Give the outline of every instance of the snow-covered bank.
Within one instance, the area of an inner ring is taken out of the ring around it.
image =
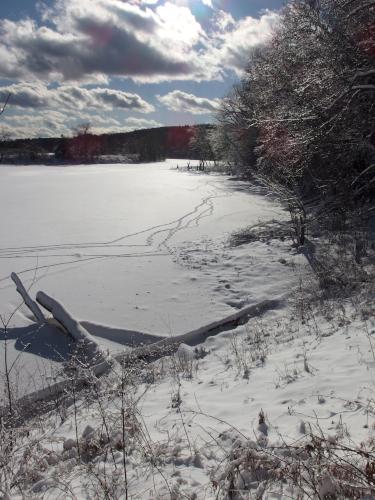
[[[1,312],[6,317],[18,306],[19,300],[9,276],[15,270],[33,296],[40,289],[61,301],[76,318],[129,330],[148,332],[154,335],[171,336],[182,334],[229,315],[243,307],[283,295],[288,291],[290,275],[285,263],[296,260],[288,243],[279,241],[275,247],[256,241],[251,250],[229,247],[227,240],[232,231],[272,219],[285,220],[286,214],[280,206],[243,182],[233,181],[223,176],[178,172],[172,160],[162,164],[55,167],[1,167],[0,172],[3,189],[0,207],[4,216],[0,221],[0,229],[3,235],[0,253],[0,296]],[[58,369],[70,349],[68,345],[60,346],[59,331],[51,337],[50,346],[55,355],[35,357],[37,337],[27,328],[11,331],[8,346],[10,362],[16,361],[22,375],[27,373],[28,385],[35,359],[42,375],[47,369],[46,364]],[[112,329],[111,336],[96,329],[99,343],[116,352],[123,349],[122,341],[116,342]],[[19,328],[30,326],[29,312],[23,305],[13,317],[10,326]]]
[[[375,326],[373,304],[360,300],[336,300],[319,306],[307,290],[296,288],[290,297],[289,306],[252,319],[245,325],[209,338],[197,348],[181,347],[177,354],[150,364],[134,363],[93,385],[69,401],[60,400],[49,414],[33,420],[17,431],[17,447],[9,460],[8,480],[22,488],[22,496],[14,486],[11,498],[78,499],[88,498],[178,500],[185,498],[204,499],[373,498],[374,428],[374,340]]]
[[[38,403],[35,413],[44,413],[29,420],[18,419],[15,431],[0,426],[0,488],[12,498],[76,499],[95,498],[146,500],[277,498],[371,498],[374,493],[375,454],[374,449],[374,298],[368,282],[345,298],[323,296],[302,252],[298,254],[286,237],[285,215],[281,207],[243,185],[218,176],[192,175],[170,171],[167,176],[196,187],[191,207],[187,201],[172,223],[155,225],[144,233],[131,236],[144,246],[131,261],[114,253],[82,268],[78,263],[58,273],[41,277],[35,286],[50,292],[45,285],[56,286],[55,296],[61,300],[60,285],[75,316],[81,303],[67,299],[75,276],[80,277],[78,291],[88,294],[87,280],[97,287],[99,266],[113,266],[105,278],[126,296],[131,285],[138,309],[127,308],[128,321],[117,322],[123,329],[98,324],[105,319],[105,300],[110,299],[109,284],[102,305],[87,298],[85,307],[93,313],[81,324],[99,343],[115,352],[134,346],[160,341],[160,334],[175,336],[232,314],[224,332],[215,323],[206,329],[214,335],[180,346],[177,352],[152,362],[144,356],[129,356],[98,381],[78,364],[71,363],[64,376],[69,390],[50,401],[48,407]],[[61,356],[51,359],[56,369],[70,354],[70,345],[63,333],[53,325],[10,329],[9,355],[29,363],[29,371],[17,365],[15,386],[28,391],[27,381],[37,383],[31,364],[44,356],[36,348],[43,344],[46,359],[49,351]],[[174,319],[152,325],[147,322],[156,309]],[[110,304],[115,318],[122,318],[121,295],[114,296]],[[150,310],[140,308],[144,294],[137,286],[148,286]],[[252,311],[246,324],[231,323],[245,311]],[[273,307],[256,310],[251,305],[276,298],[271,303]],[[134,278],[119,287],[117,270]],[[50,245],[40,249],[42,259],[52,259]],[[155,252],[155,258],[142,259],[145,246]],[[96,243],[111,253],[115,243]],[[59,251],[70,252],[72,245],[63,244]],[[251,225],[254,231],[238,229]],[[14,323],[25,317],[16,315]]]

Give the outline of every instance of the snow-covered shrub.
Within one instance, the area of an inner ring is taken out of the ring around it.
[[[198,369],[198,360],[195,353],[194,349],[186,345],[183,344],[179,346],[177,351],[171,358],[171,369],[175,376],[179,375],[186,379],[192,379],[197,371]]]
[[[261,323],[255,321],[250,324],[245,326],[244,330],[234,331],[230,337],[229,358],[236,368],[238,374],[247,380],[250,376],[251,370],[256,367],[262,366],[266,361],[268,349],[268,335],[262,328]]]
[[[226,499],[259,498],[268,498],[268,495],[274,494],[292,498],[309,499],[348,499],[371,498],[375,493],[375,457],[373,444],[369,443],[361,448],[351,448],[331,437],[311,433],[300,443],[288,445],[284,442],[277,445],[261,446],[257,443],[240,439],[235,442],[225,463],[221,466],[212,479],[218,498]]]

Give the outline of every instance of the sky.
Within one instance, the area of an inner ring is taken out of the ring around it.
[[[265,42],[276,24],[284,0],[47,0],[41,1],[19,0],[1,0],[0,5],[0,103],[11,93],[8,106],[0,121],[0,136],[27,137],[70,135],[78,124],[90,122],[94,133],[122,132],[142,128],[212,122],[220,101],[240,77],[251,48]]]

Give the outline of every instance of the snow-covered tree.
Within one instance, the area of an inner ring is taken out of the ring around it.
[[[375,45],[374,39],[375,5],[371,0],[293,0],[285,8],[271,40],[251,53],[243,80],[224,101],[218,116],[218,120],[223,146],[226,140],[230,145],[229,154],[233,160],[241,163],[245,171],[251,168],[271,180],[297,192],[340,196],[353,203],[359,196],[373,196],[375,141],[374,111],[375,71],[374,65]],[[251,156],[253,149],[245,150],[248,143],[246,131],[257,130],[257,151],[258,160],[256,168]]]

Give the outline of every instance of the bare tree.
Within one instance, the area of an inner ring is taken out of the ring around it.
[[[57,152],[60,159],[72,161],[78,161],[89,162],[94,161],[103,149],[103,138],[92,133],[91,131],[91,124],[88,122],[83,122],[72,129],[73,137],[69,139],[62,139],[60,146]]]
[[[349,1],[345,0],[293,0],[285,7],[271,41],[249,53],[249,62],[242,81],[223,102],[218,118],[222,139],[231,144],[232,158],[241,164],[244,174],[250,169],[273,183],[279,184],[300,198],[336,199],[341,207],[350,208],[360,201],[374,196],[375,170],[375,83],[373,27],[375,20],[375,4],[366,0]],[[251,147],[248,152],[249,138],[246,132],[256,128],[257,163],[251,157]]]
[[[10,132],[5,129],[2,128],[0,131],[0,144],[9,140],[10,138]],[[10,92],[7,96],[5,101],[1,109],[0,110],[0,116],[4,113],[8,104],[11,95]],[[0,152],[0,162],[2,162],[4,154],[2,153],[4,152]]]
[[[6,98],[3,106],[0,110],[0,115],[2,115],[4,113],[7,106],[10,98],[11,96],[11,94],[9,93]]]
[[[84,122],[80,124],[79,124],[71,130],[73,131],[73,136],[77,137],[80,136],[84,136],[90,134],[90,131],[92,127],[90,122]]]

